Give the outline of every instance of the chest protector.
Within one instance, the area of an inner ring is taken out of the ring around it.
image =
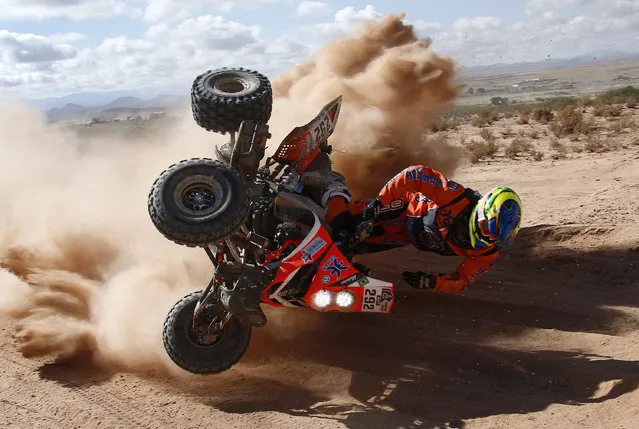
[[[468,221],[468,216],[464,215],[480,200],[481,195],[468,187],[462,194],[447,204],[430,208],[423,217],[407,217],[407,227],[412,244],[417,248],[421,250],[433,252],[445,256],[454,256],[456,254],[449,244],[449,234],[453,233],[454,237],[459,237],[459,231],[454,230],[465,227],[464,220]]]

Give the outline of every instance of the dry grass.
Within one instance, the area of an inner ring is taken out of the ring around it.
[[[531,152],[532,148],[532,144],[528,140],[521,138],[514,138],[511,142],[505,149],[505,156],[511,159],[515,159],[515,158],[523,153]]]
[[[596,117],[611,118],[619,117],[623,112],[623,106],[619,104],[611,105],[603,101],[599,101],[595,106],[594,110],[594,114]]]
[[[514,137],[515,135],[514,131],[512,127],[509,127],[501,131],[501,134],[503,138],[505,138]]]
[[[497,144],[495,140],[485,141],[487,140],[481,141],[472,139],[465,147],[465,149],[470,162],[474,164],[487,157],[493,157],[499,149],[499,145]]]
[[[528,124],[530,121],[530,114],[526,112],[521,112],[518,119],[517,123],[521,125]]]
[[[542,152],[538,151],[533,151],[531,154],[534,161],[540,162],[541,161],[544,159],[544,155]]]
[[[550,144],[550,148],[554,151],[551,155],[552,159],[556,159],[554,160],[566,158],[567,156],[568,151],[566,146],[562,143],[556,137],[551,139]]]
[[[549,108],[538,108],[540,109],[535,109],[533,112],[533,119],[538,122],[542,124],[546,124],[553,120],[555,115],[554,115],[553,111]]]
[[[558,111],[554,119],[549,125],[550,130],[558,137],[563,137],[575,134],[580,134],[589,135],[594,127],[595,125],[593,119],[585,120],[582,111],[571,106],[567,106]]]
[[[584,150],[590,153],[601,153],[606,152],[611,150],[613,146],[608,143],[602,136],[596,135],[589,135],[584,145]]]
[[[632,131],[636,126],[636,124],[633,116],[629,115],[624,115],[617,120],[613,122],[609,125],[609,130],[613,131],[614,133],[618,135],[622,133],[627,130]]]
[[[457,118],[451,117],[448,118],[444,117],[440,117],[435,120],[430,126],[430,130],[433,132],[455,130],[459,127],[459,122]]]
[[[491,125],[495,122],[500,119],[499,114],[496,110],[492,109],[483,109],[477,113],[472,119],[472,125],[476,127],[481,128],[486,126]]]

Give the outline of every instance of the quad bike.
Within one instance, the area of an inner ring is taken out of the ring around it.
[[[340,96],[326,104],[315,118],[305,125],[292,130],[261,167],[267,140],[271,137],[267,123],[271,116],[272,92],[269,79],[252,70],[223,68],[202,73],[193,82],[191,97],[193,116],[197,124],[207,130],[230,135],[229,143],[216,148],[216,159],[198,158],[185,160],[171,166],[159,175],[149,193],[148,208],[153,224],[168,239],[181,245],[204,248],[214,267],[214,274],[205,289],[186,295],[171,308],[164,322],[163,339],[166,352],[179,367],[195,374],[214,374],[227,370],[240,361],[250,342],[252,327],[263,327],[267,321],[260,304],[276,307],[305,308],[317,311],[389,313],[394,303],[394,284],[368,277],[366,268],[351,261],[354,246],[371,232],[372,225],[363,222],[353,235],[337,242],[332,240],[330,228],[323,219],[324,209],[308,193],[300,178],[320,154],[332,152],[326,140],[333,133],[343,100]]]

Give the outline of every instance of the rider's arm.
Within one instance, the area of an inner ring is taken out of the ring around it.
[[[495,260],[496,260],[500,252],[495,252],[487,255],[472,257],[467,257],[458,267],[454,273],[450,274],[441,274],[435,277],[435,289],[442,292],[458,293],[471,286],[477,282],[481,276],[490,270]]]
[[[438,205],[443,205],[451,201],[463,193],[465,189],[463,186],[446,178],[442,173],[438,171],[423,165],[416,165],[406,168],[386,183],[377,198],[384,206],[388,205],[393,201],[402,197],[407,201],[409,193],[421,193],[433,201]]]

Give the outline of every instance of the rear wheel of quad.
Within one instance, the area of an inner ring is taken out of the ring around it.
[[[194,330],[192,325],[194,310],[202,291],[198,291],[189,294],[184,297],[173,306],[164,322],[163,335],[163,341],[166,352],[175,364],[186,371],[197,374],[216,374],[227,370],[239,362],[245,353],[251,338],[251,327],[240,323],[237,318],[233,317],[228,321],[220,333],[210,333],[209,324],[219,315],[224,312],[224,308],[220,303],[208,304]]]
[[[242,121],[249,120],[261,123],[267,123],[271,116],[273,98],[271,84],[267,77],[260,73],[242,68],[233,69],[225,68],[220,68],[203,73],[196,77],[192,85],[191,94],[191,104],[194,121],[201,127],[209,131],[224,133],[238,131]]]
[[[232,168],[219,161],[206,158],[194,158],[174,164],[160,174],[151,188],[148,199],[148,212],[155,227],[167,238],[176,243],[190,247],[205,246],[221,242],[240,228],[247,216],[249,207],[249,195],[244,179]]]

